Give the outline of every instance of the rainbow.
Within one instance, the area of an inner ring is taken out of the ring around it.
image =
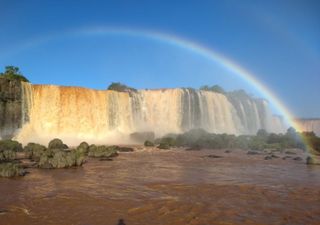
[[[87,36],[100,36],[121,35],[148,39],[170,45],[190,51],[216,63],[217,63],[225,69],[238,77],[256,89],[264,98],[268,99],[275,108],[283,117],[286,124],[293,127],[298,131],[302,131],[301,127],[295,122],[293,114],[288,109],[268,87],[258,80],[257,80],[255,75],[235,62],[209,47],[199,44],[193,41],[169,34],[150,30],[136,29],[100,26],[98,27],[89,27],[70,30],[57,34],[53,34],[32,40],[25,43],[18,50],[22,50],[54,40],[68,36],[72,37]]]

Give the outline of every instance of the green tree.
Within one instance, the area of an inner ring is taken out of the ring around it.
[[[18,67],[12,66],[6,66],[5,68],[5,72],[1,73],[0,72],[0,76],[1,76],[8,79],[17,80],[25,82],[29,82],[29,80],[21,74],[20,69]]]

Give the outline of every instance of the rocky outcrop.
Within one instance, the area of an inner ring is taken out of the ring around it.
[[[17,129],[21,128],[22,122],[22,86],[21,82],[17,80],[13,80],[0,77],[0,139],[9,139],[13,137]]]

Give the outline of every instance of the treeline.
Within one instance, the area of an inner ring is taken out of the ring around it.
[[[4,72],[0,73],[0,77],[1,77],[12,80],[17,80],[25,82],[29,82],[29,80],[21,73],[19,68],[14,66],[6,66]]]
[[[301,133],[297,132],[293,128],[289,128],[285,134],[281,134],[269,133],[263,129],[259,130],[256,135],[239,135],[239,136],[227,134],[220,134],[210,133],[202,129],[194,129],[179,135],[174,134],[170,134],[158,139],[156,139],[154,143],[159,145],[160,148],[181,147],[197,148],[220,149],[226,148],[231,149],[244,149],[257,150],[272,149],[281,150],[291,148],[307,149],[305,143],[316,152],[320,153],[320,138],[316,136],[313,132],[305,132]],[[150,140],[145,144],[150,145]]]

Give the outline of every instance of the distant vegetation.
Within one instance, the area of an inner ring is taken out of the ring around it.
[[[210,86],[206,85],[203,86],[202,87],[201,85],[200,90],[209,91],[215,92],[218,93],[225,94],[226,92],[221,86],[217,85]]]
[[[194,129],[184,133],[175,136],[171,135],[170,137],[166,136],[162,138],[155,140],[155,143],[172,147],[174,146],[181,147],[201,148],[218,149],[228,148],[231,149],[236,149],[259,150],[259,151],[267,149],[282,150],[290,148],[298,148],[305,149],[303,138],[316,153],[320,153],[320,138],[316,136],[313,132],[306,132],[300,133],[296,132],[294,128],[289,128],[285,134],[281,134],[269,133],[263,129],[259,130],[256,135],[241,135],[239,136],[227,134],[218,134],[210,133],[202,129]]]
[[[114,82],[109,85],[108,90],[112,90],[122,92],[136,92],[137,90],[133,88],[119,82]]]
[[[2,77],[12,80],[17,80],[25,82],[29,82],[29,81],[26,77],[22,75],[19,68],[14,66],[6,66],[5,68],[5,72],[1,73],[0,72],[0,77]]]

